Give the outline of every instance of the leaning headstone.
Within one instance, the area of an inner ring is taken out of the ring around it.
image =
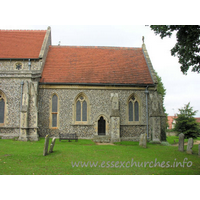
[[[141,146],[145,148],[147,148],[147,135],[145,134],[141,134],[140,137],[139,146]]]
[[[55,144],[56,138],[55,136],[52,140],[50,147],[49,153],[52,153],[53,151],[54,146]]]
[[[200,143],[198,146],[198,155],[200,158]]]
[[[189,138],[187,148],[187,152],[188,154],[192,154],[193,142],[193,138]]]
[[[48,153],[49,139],[49,135],[46,135],[45,140],[44,147],[43,154],[45,157]]]
[[[184,150],[184,134],[182,133],[180,134],[179,135],[179,149],[178,150],[183,152]]]

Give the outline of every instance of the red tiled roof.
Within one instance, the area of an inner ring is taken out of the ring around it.
[[[168,119],[169,129],[172,129],[172,126],[173,120],[177,118],[176,116],[168,116]]]
[[[142,48],[133,48],[111,47],[81,47],[59,46],[50,46],[46,61],[43,72],[40,82],[49,83],[74,83],[115,84],[153,84],[153,82],[147,65],[145,59]]]
[[[46,32],[46,30],[39,31],[33,30],[0,30],[0,58],[6,58],[4,59],[12,58],[39,58],[39,55],[43,42]]]
[[[195,118],[198,123],[200,123],[200,118]]]
[[[168,116],[168,119],[169,129],[172,129],[172,126],[173,120],[177,118],[177,116]],[[198,123],[200,123],[200,118],[195,118]]]

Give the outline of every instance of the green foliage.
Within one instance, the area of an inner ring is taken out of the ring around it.
[[[190,138],[188,137],[197,138],[199,130],[199,126],[194,117],[197,111],[193,111],[193,107],[190,107],[190,103],[187,103],[184,108],[180,109],[179,110],[180,113],[177,115],[175,127],[175,131],[179,132],[177,133],[183,132],[181,133],[185,134],[185,138]]]
[[[158,82],[157,86],[157,90],[158,94],[161,94],[162,95],[162,99],[164,102],[164,98],[166,94],[166,90],[162,82],[162,79],[157,73],[156,71],[155,74],[157,78]]]
[[[161,132],[161,141],[166,141],[166,133],[165,131],[167,128],[169,126],[167,117],[168,115],[166,112],[166,110],[164,106],[164,99],[166,94],[166,90],[162,81],[162,79],[158,74],[156,71],[154,71],[158,81],[157,88],[157,90],[158,94],[162,95],[163,107],[164,112],[166,116],[166,120],[165,129],[162,129]]]
[[[151,25],[150,28],[154,31],[156,35],[160,35],[161,39],[162,39],[167,36],[171,37],[172,33],[176,31],[177,42],[173,48],[171,50],[171,54],[172,56],[176,56],[179,58],[179,62],[181,65],[181,71],[186,75],[189,68],[190,67],[192,67],[192,71],[195,72],[200,72],[200,26],[198,25]]]

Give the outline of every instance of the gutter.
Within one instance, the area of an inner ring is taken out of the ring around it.
[[[27,60],[28,62],[29,59],[32,60],[39,60],[40,58],[39,57],[37,58],[0,58],[0,60],[10,60],[8,61],[17,60]]]
[[[149,90],[148,92],[148,87],[147,85],[145,93],[146,95],[146,122],[147,130],[146,128],[147,135],[147,139],[149,139],[149,126],[148,122],[149,118],[148,113],[148,98]]]
[[[20,137],[21,135],[21,119],[22,121],[21,116],[22,106],[22,102],[23,90],[24,81],[23,81],[19,84],[21,84],[21,98],[20,111]]]
[[[155,87],[155,84],[123,84],[107,83],[71,83],[59,82],[61,83],[57,82],[52,83],[50,82],[39,82],[39,85],[80,85],[85,86],[83,85],[88,86],[121,86],[130,87],[130,86],[134,87],[138,86],[136,87]]]

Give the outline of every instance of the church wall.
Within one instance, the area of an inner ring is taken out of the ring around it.
[[[50,134],[50,136],[58,136],[58,132],[65,133],[77,133],[80,138],[93,138],[93,136],[97,134],[96,131],[96,123],[99,116],[104,116],[107,120],[108,131],[107,135],[110,136],[111,97],[111,93],[118,93],[119,98],[120,116],[120,134],[122,140],[138,140],[140,133],[146,133],[146,97],[144,92],[146,88],[138,89],[100,89],[90,89],[89,87],[86,89],[61,89],[55,87],[51,89],[43,88],[40,85],[38,100],[38,125],[39,129],[38,131],[39,135],[43,137],[47,134]],[[73,105],[76,98],[80,93],[84,94],[88,100],[89,117],[88,124],[78,125],[74,123]],[[133,93],[137,98],[140,105],[140,122],[128,122],[128,100]],[[51,99],[53,94],[56,94],[58,97],[59,113],[58,124],[58,129],[50,128]]]
[[[7,102],[5,116],[5,121],[3,126],[1,127],[0,128],[0,134],[2,135],[6,134],[11,136],[15,136],[17,137],[19,136],[20,118],[20,108],[21,88],[20,84],[21,80],[20,79],[10,78],[12,79],[2,78],[0,80],[0,90],[5,94]]]
[[[37,93],[38,77],[40,73],[41,63],[37,60],[31,60],[31,70],[29,70],[28,64],[28,60],[15,60],[0,60],[0,89],[5,95],[7,100],[6,104],[5,115],[5,120],[4,124],[0,125],[0,137],[4,138],[8,138],[19,137],[20,131],[20,119],[21,99],[22,91],[21,84],[23,81],[23,88],[25,83],[26,82],[33,83],[35,88],[35,92]],[[33,131],[29,128],[33,127],[37,129],[37,118],[35,118],[37,111],[34,114],[33,111],[38,110],[34,108],[33,101],[36,101],[35,96],[28,92],[28,94],[30,97],[30,107],[28,107],[28,132]],[[21,65],[20,69],[15,68],[19,62]],[[31,88],[30,85],[29,83],[29,88]]]
[[[28,59],[24,60],[25,61],[21,60],[14,60],[12,59],[11,61],[7,60],[0,60],[0,70],[1,72],[0,77],[4,76],[2,77],[11,76],[7,74],[2,73],[4,72],[8,72],[12,73],[12,76],[18,74],[16,73],[20,74],[22,72],[28,72],[23,70],[29,70],[28,63]],[[31,71],[34,72],[32,71],[37,71],[41,69],[41,63],[36,60],[31,60]],[[18,63],[21,63],[22,65],[21,69],[19,71],[16,67],[17,62]]]

